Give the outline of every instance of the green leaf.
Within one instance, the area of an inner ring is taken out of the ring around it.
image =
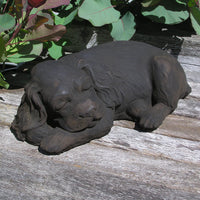
[[[136,25],[133,14],[131,12],[127,12],[123,17],[116,22],[112,23],[112,27],[111,36],[116,40],[129,40],[134,35],[135,31],[135,25]]]
[[[8,0],[0,0],[0,6],[1,8],[2,4],[6,4],[6,1]]]
[[[200,11],[197,7],[194,7],[190,8],[191,13],[190,11],[190,17],[192,24],[193,27],[197,34],[200,35]]]
[[[37,10],[39,9],[37,8],[32,8],[30,13],[29,16],[32,15],[36,14],[42,11]]]
[[[15,25],[15,21],[14,17],[13,17],[10,15],[6,13],[7,14],[0,15],[0,33],[4,31],[8,30],[14,27]]]
[[[160,23],[169,24],[177,24],[182,22],[189,18],[189,13],[187,9],[186,5],[178,3],[175,1],[170,1],[162,0],[158,6],[154,6],[145,8],[143,6],[142,11],[143,16],[145,16],[149,18],[153,21]]]
[[[148,7],[153,6],[158,4],[161,0],[143,0],[141,4],[142,4],[143,7]]]
[[[75,5],[80,5],[81,0],[76,0],[75,3]]]
[[[52,46],[49,48],[48,49],[49,54],[52,58],[57,60],[59,58],[62,56],[62,46],[55,44],[57,43],[51,42]]]
[[[71,9],[72,7],[73,9],[73,5],[70,3],[65,9],[66,11]]]
[[[4,62],[6,59],[6,53],[5,42],[3,38],[2,37],[1,35],[0,38],[0,62]]]
[[[2,5],[4,0],[0,0],[0,7]]]
[[[198,0],[189,0],[188,3],[188,7],[196,7],[194,6],[198,5]]]
[[[176,2],[180,4],[187,5],[188,1],[189,0],[176,0]]]
[[[12,49],[13,48],[9,47],[7,49],[8,54],[7,59],[9,62],[18,63],[31,61],[38,57],[41,53],[43,49],[43,45],[44,44],[40,43],[35,44],[31,42],[27,42],[19,45],[16,45],[16,47]]]
[[[66,25],[73,21],[73,20],[77,14],[78,12],[78,8],[76,9],[70,13],[67,17],[62,17],[62,18],[56,15],[55,18],[55,24],[57,25],[61,24],[62,25]]]
[[[110,0],[85,0],[80,7],[78,13],[79,17],[88,20],[93,26],[97,26],[98,27],[103,25],[108,24],[115,22],[119,19],[120,15],[120,12],[114,9],[112,5],[111,4]]]
[[[2,73],[0,71],[0,86],[5,88],[8,89],[9,88],[9,84],[6,82],[4,77]]]

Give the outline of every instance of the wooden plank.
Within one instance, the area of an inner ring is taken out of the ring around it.
[[[179,55],[182,55],[186,57],[189,56],[196,57],[198,60],[200,53],[200,45],[199,40],[200,42],[200,36],[198,35],[194,35],[191,37],[184,37],[179,39],[183,39],[182,46],[181,44],[181,49]]]
[[[169,115],[164,121],[162,125],[157,129],[152,132],[154,133],[171,137],[180,138],[195,141],[200,141],[200,120],[188,117],[175,115]],[[135,123],[130,121],[122,120],[118,121],[114,121],[114,126],[118,126],[131,129],[134,129],[135,125]]]
[[[173,36],[175,37],[169,37],[156,35],[149,35],[135,34],[133,38],[132,37],[133,40],[145,42],[158,47],[169,52],[170,53],[178,57],[182,56],[187,57],[187,56],[194,57],[198,59],[200,54],[200,45],[199,40],[200,42],[200,36],[198,35],[194,35],[190,37],[179,37]]]
[[[173,137],[181,138],[190,140],[199,141],[200,141],[200,120],[198,119],[190,118],[182,116],[173,115],[169,115],[164,122],[158,129],[154,131],[156,133]]]
[[[22,95],[23,95],[24,91],[24,89],[9,90],[1,89],[0,92],[0,104],[18,105],[17,106],[20,104]]]
[[[162,155],[152,155],[148,152],[142,153],[136,150],[134,145],[131,151],[127,151],[127,145],[123,142],[123,138],[117,141],[113,140],[112,149],[109,143],[112,139],[116,137],[116,130],[111,131],[110,136],[101,140],[97,140],[64,153],[58,156],[46,156],[38,152],[36,147],[22,142],[16,141],[14,137],[10,132],[7,127],[1,127],[1,136],[0,155],[1,163],[0,178],[1,188],[0,195],[1,199],[28,199],[32,198],[41,199],[72,199],[76,200],[81,199],[101,200],[106,199],[121,199],[132,200],[133,198],[140,199],[200,199],[200,189],[199,164],[193,164],[189,162],[178,162],[173,159],[169,159]],[[180,152],[185,148],[180,146]],[[135,138],[136,143],[141,139]],[[150,140],[147,135],[146,140]],[[151,140],[150,145],[154,145]],[[140,145],[135,144],[141,149]]]
[[[31,200],[29,199],[44,200],[64,199],[71,200],[103,200],[107,199],[112,200],[129,200],[138,199],[145,200],[154,199],[159,200],[163,199],[169,200],[174,199],[179,200],[188,199],[199,200],[199,194],[188,191],[176,189],[171,189],[161,185],[151,185],[151,183],[145,183],[127,178],[123,178],[114,174],[99,171],[85,167],[79,167],[69,162],[57,162],[50,160],[41,160],[39,163],[37,158],[32,157],[32,160],[24,159],[22,164],[21,158],[25,154],[19,155],[12,154],[8,155],[7,153],[2,157],[5,161],[5,162],[0,173],[1,177],[0,184],[1,182],[1,187],[0,198],[4,200],[9,200],[13,199],[18,200]],[[174,173],[171,179],[174,179]],[[10,165],[10,169],[6,167]],[[15,160],[12,159],[15,155]],[[21,166],[18,168],[15,166]],[[5,175],[5,174],[7,174],[7,179]]]
[[[196,141],[191,141],[179,138],[174,138],[162,135],[152,133],[144,132],[146,133],[136,131],[131,129],[114,126],[109,134],[101,139],[96,140],[113,148],[118,148],[123,149],[129,151],[133,150],[141,153],[146,155],[150,155],[156,157],[161,157],[187,163],[192,163],[200,165],[200,142]]]
[[[200,67],[200,60],[199,56],[200,52],[200,48],[199,47],[199,52],[198,56],[184,55],[185,56],[181,55],[178,55],[178,61],[183,65],[185,65],[183,64],[196,67]]]
[[[0,103],[0,125],[5,125],[10,126],[10,124],[11,124],[13,120],[15,115],[16,115],[17,111],[17,109],[18,107],[14,105],[4,104]]]
[[[178,106],[174,112],[173,112],[174,114],[186,116],[194,118],[200,119],[200,100],[196,98],[194,98],[190,97],[192,98],[187,98],[183,100],[184,99],[179,100],[178,105]]]
[[[122,121],[115,121],[112,130],[107,136],[76,148],[57,156],[47,156],[39,153],[37,147],[24,142],[17,141],[13,134],[10,132],[9,127],[15,115],[23,93],[23,89],[19,90],[0,90],[0,183],[1,187],[0,192],[0,199],[7,200],[36,199],[40,200],[53,199],[84,200],[100,200],[109,199],[113,200],[152,199],[177,199],[200,200],[200,108],[200,62],[199,58],[200,52],[199,37],[195,37],[183,39],[172,38],[171,42],[167,38],[152,37],[150,42],[158,43],[161,42],[166,49],[171,48],[173,53],[180,52],[178,58],[183,66],[192,89],[192,93],[185,99],[179,101],[178,107],[173,115],[168,116],[160,128],[151,133],[134,131],[134,122]]]
[[[190,86],[192,89],[192,91],[189,96],[197,99],[200,99],[200,91],[199,93],[200,89],[200,83],[190,82],[191,81],[188,82]]]
[[[114,126],[108,135],[107,135],[101,139],[90,142],[92,143],[99,144],[113,148],[117,148],[122,149],[127,151],[131,151],[133,150],[138,152],[141,154],[148,155],[156,157],[160,157],[178,161],[180,162],[189,163],[200,165],[200,141],[192,141],[184,139],[172,137],[161,135],[157,133],[139,132],[135,130],[130,129],[117,126]],[[12,135],[8,129],[4,128],[6,129],[1,131],[3,132],[7,131],[1,136],[4,141],[1,145],[1,149],[3,147],[5,148],[9,146],[13,148],[14,144],[9,144],[10,139],[7,142],[5,137],[10,137],[7,135]],[[17,141],[12,140],[13,143]],[[30,146],[32,145],[27,145]]]
[[[189,65],[187,64],[182,64],[182,66],[186,74],[187,78],[189,82],[200,83],[200,66]]]

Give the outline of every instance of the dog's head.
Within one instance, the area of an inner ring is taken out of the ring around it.
[[[41,126],[42,124],[46,122],[50,125],[56,126],[57,125],[66,130],[72,132],[80,131],[86,128],[95,126],[102,117],[103,116],[104,104],[98,97],[93,86],[93,82],[89,74],[86,73],[83,69],[79,69],[74,66],[67,66],[58,61],[47,61],[35,66],[32,71],[32,79],[25,89],[25,94],[20,105],[16,119],[17,119],[17,127],[23,131]]]

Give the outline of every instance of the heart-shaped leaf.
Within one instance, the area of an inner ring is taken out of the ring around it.
[[[73,21],[73,20],[77,14],[78,12],[78,8],[76,9],[70,13],[67,17],[64,17],[62,18],[56,15],[55,18],[55,24],[56,24],[59,25],[57,24],[66,25]]]
[[[7,61],[15,63],[18,63],[31,61],[38,57],[41,53],[43,49],[43,44],[41,43],[36,43],[38,44],[31,42],[24,42],[26,43],[22,43],[18,45],[17,44],[15,48],[7,47],[8,56],[7,57]]]
[[[136,25],[133,14],[131,12],[127,12],[123,17],[116,22],[112,23],[112,27],[111,36],[116,40],[127,40],[131,39],[131,38],[135,32],[135,25]]]
[[[144,6],[142,9],[142,14],[147,17],[151,19],[151,20],[159,23],[170,24],[177,24],[182,22],[189,18],[189,13],[187,9],[186,5],[178,3],[175,1],[168,1],[162,0],[159,4],[159,5],[148,7],[145,8]]]
[[[197,34],[200,35],[200,11],[197,7],[194,7],[190,8],[191,13],[190,11],[190,17],[192,24],[193,27]]]
[[[48,49],[49,54],[53,59],[57,59],[61,57],[62,55],[62,46],[55,44],[57,43],[51,42],[52,46],[49,48]]]
[[[2,15],[0,15],[0,33],[4,31],[8,30],[14,27],[15,25],[15,21],[14,17],[13,17],[10,15],[6,13]]]
[[[103,25],[108,24],[115,22],[119,19],[120,15],[120,12],[114,9],[112,4],[111,6],[111,4],[110,0],[98,0],[93,1],[89,0],[85,0],[80,7],[78,13],[79,17],[88,20],[93,25],[98,27]]]

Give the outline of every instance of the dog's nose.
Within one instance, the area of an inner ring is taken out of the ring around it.
[[[97,108],[97,106],[95,102],[89,99],[88,99],[82,103],[78,104],[77,109],[79,110],[77,110],[79,114],[80,117],[95,117],[93,118],[97,120],[102,118],[101,112],[100,114]]]

